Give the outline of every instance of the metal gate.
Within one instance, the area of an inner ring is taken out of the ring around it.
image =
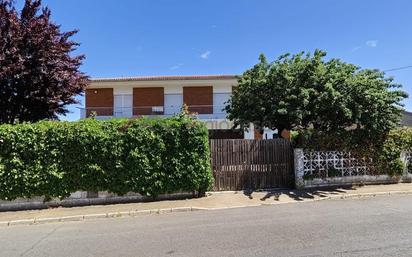
[[[293,151],[290,142],[284,139],[260,140],[230,139],[212,139],[210,142],[212,167],[214,178],[214,190],[218,191],[229,190],[243,190],[248,189],[253,190],[257,189],[278,188],[289,188],[293,186],[294,177],[293,166]]]

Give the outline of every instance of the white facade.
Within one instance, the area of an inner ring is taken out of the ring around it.
[[[183,87],[196,87],[213,86],[213,113],[209,114],[198,114],[198,118],[203,121],[209,129],[232,129],[233,123],[226,118],[227,114],[224,110],[225,104],[230,98],[234,86],[237,86],[237,78],[234,76],[228,76],[212,78],[215,76],[190,76],[179,79],[179,77],[160,77],[157,80],[155,77],[139,78],[128,78],[98,79],[92,80],[87,89],[113,88],[113,101],[114,99],[113,114],[114,117],[133,117],[133,88],[156,87],[164,87],[164,104],[163,115],[168,116],[179,113],[183,105]],[[254,139],[253,127],[244,133],[246,139]],[[265,130],[264,138],[273,138],[273,132]],[[111,118],[113,116],[99,116],[96,118],[103,119]],[[86,112],[84,109],[81,115],[83,119],[86,115]]]
[[[222,110],[229,99],[232,92],[232,87],[237,85],[237,78],[233,78],[229,79],[219,79],[191,80],[187,79],[181,80],[174,80],[132,81],[122,81],[98,79],[92,81],[88,88],[90,89],[97,88],[113,88],[115,113],[119,114],[119,110],[126,110],[126,114],[123,114],[124,117],[132,117],[132,112],[127,110],[128,109],[132,110],[133,106],[133,88],[156,87],[164,87],[164,115],[172,115],[180,112],[183,102],[183,87],[188,86],[213,86],[213,114],[198,115],[200,119],[226,119],[226,113]]]

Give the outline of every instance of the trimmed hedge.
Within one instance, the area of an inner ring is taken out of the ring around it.
[[[207,128],[200,122],[183,115],[165,119],[152,119],[144,118],[131,120],[119,119],[104,121],[89,119],[76,122],[58,122],[48,121],[32,124],[0,125],[0,199],[11,200],[20,197],[46,196],[46,200],[53,197],[63,198],[78,190],[87,191],[108,191],[122,195],[128,192],[135,192],[148,196],[183,191],[190,192],[195,191],[204,192],[210,188],[213,180],[210,165],[210,157]]]

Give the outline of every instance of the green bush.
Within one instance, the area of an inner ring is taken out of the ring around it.
[[[406,165],[401,161],[400,156],[402,152],[412,152],[412,128],[405,128],[392,129],[389,134],[382,147],[380,150],[377,160],[379,161],[379,166],[389,174],[394,175],[401,175]]]
[[[136,192],[148,196],[183,191],[193,191],[204,192],[210,188],[213,180],[210,167],[210,158],[207,128],[200,122],[183,115],[165,119],[152,119],[144,118],[131,120],[119,119],[100,121],[89,119],[76,122],[58,122],[48,121],[32,124],[0,125],[0,199],[10,200],[20,197],[46,196],[46,198],[56,197],[63,198],[78,190],[89,191],[108,191],[122,195],[128,192]]]

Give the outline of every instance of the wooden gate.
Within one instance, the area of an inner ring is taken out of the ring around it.
[[[293,151],[290,142],[284,139],[260,140],[230,139],[212,139],[210,141],[212,168],[215,181],[214,184],[214,190],[218,191],[229,190],[243,190],[248,189],[252,190],[270,188],[289,188],[293,186],[294,177],[293,166]]]

